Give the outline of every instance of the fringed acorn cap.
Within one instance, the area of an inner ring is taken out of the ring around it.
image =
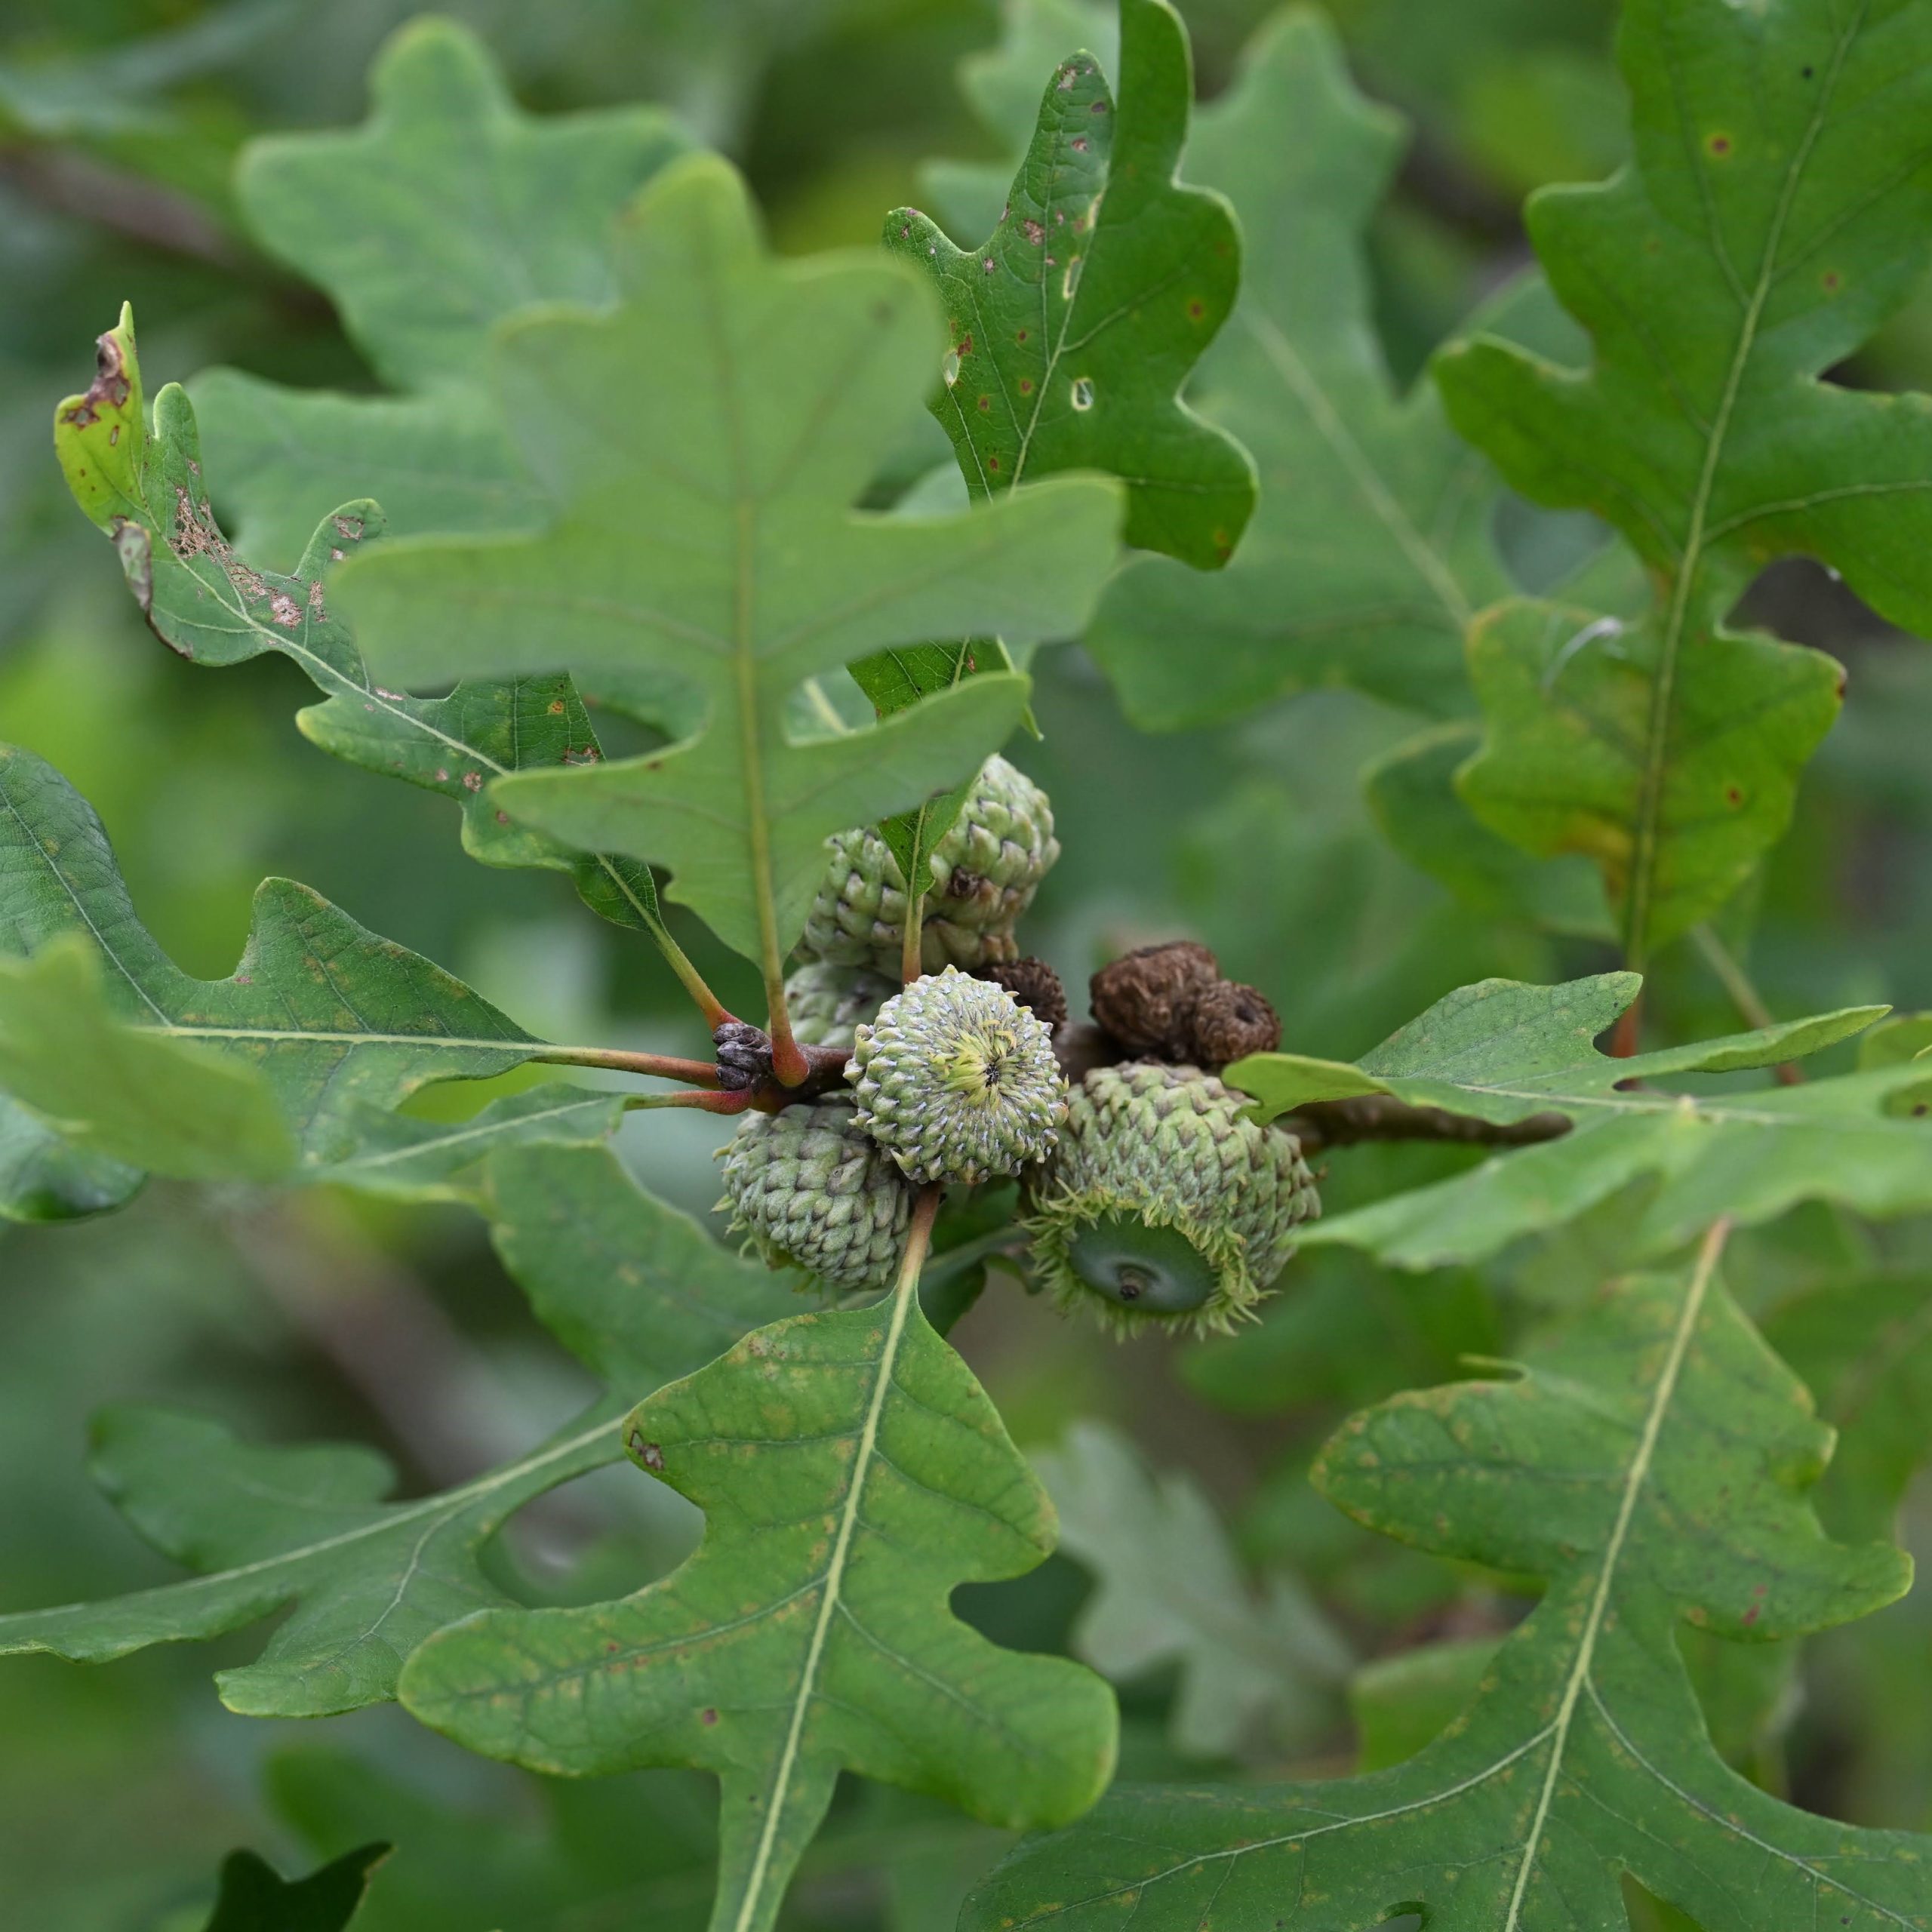
[[[1093,1069],[1073,1092],[1057,1145],[1050,1158],[1029,1176],[1023,1226],[1032,1239],[1033,1269],[1063,1308],[1088,1309],[1121,1337],[1160,1325],[1223,1331],[1248,1315],[1292,1254],[1294,1228],[1319,1211],[1318,1195],[1294,1135],[1245,1118],[1249,1100],[1199,1069],[1145,1060]]]
[[[940,974],[918,979],[884,1004],[872,1023],[859,1026],[845,1077],[854,1085],[859,1122],[909,1177],[917,1182],[973,1184],[1017,1172],[1050,1150],[1066,1104],[1066,1087],[1054,1054],[1049,1029],[1002,988],[947,968]]]
[[[894,1282],[908,1235],[912,1196],[899,1171],[857,1124],[854,1107],[843,1100],[788,1106],[774,1114],[749,1113],[721,1154],[726,1197],[717,1204],[733,1209],[732,1232],[743,1235],[771,1266],[795,1266],[832,1285],[848,1289],[887,1288]]]
[[[931,854],[921,931],[922,964],[929,974],[949,963],[968,969],[1018,956],[1014,928],[1060,853],[1051,806],[1044,791],[997,755],[987,761],[972,783],[957,819]],[[828,869],[807,918],[798,950],[810,958],[899,974],[906,900],[906,881],[897,858],[875,829],[860,827],[828,839]]]

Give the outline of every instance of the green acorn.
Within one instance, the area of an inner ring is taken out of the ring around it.
[[[949,963],[968,969],[1018,956],[1014,928],[1060,852],[1046,794],[1001,757],[989,758],[974,781],[956,820],[929,857],[931,880],[921,917],[921,963],[929,974]],[[875,830],[862,827],[831,838],[827,872],[808,917],[798,951],[811,958],[842,964],[871,966],[897,977],[900,969],[906,884],[897,860]]]
[[[1251,1101],[1198,1069],[1144,1060],[1094,1069],[1074,1090],[1057,1145],[1049,1160],[1029,1180],[1025,1226],[1038,1273],[1063,1308],[1086,1307],[1122,1336],[1152,1324],[1225,1331],[1251,1312],[1291,1254],[1295,1226],[1319,1211],[1318,1195],[1294,1135],[1242,1117]]]
[[[1054,1054],[1050,1029],[1001,987],[948,968],[919,979],[884,1004],[873,1023],[858,1026],[846,1077],[856,1087],[859,1124],[912,1180],[971,1184],[1016,1172],[1051,1150],[1066,1105],[1066,1085]]]
[[[894,1281],[910,1223],[911,1194],[896,1169],[857,1123],[855,1108],[843,1100],[787,1106],[774,1114],[747,1113],[731,1142],[721,1151],[726,1196],[717,1205],[733,1210],[732,1232],[743,1235],[773,1268],[794,1266],[840,1287],[888,1288]]]
[[[875,1014],[885,1000],[898,992],[902,983],[896,975],[889,977],[868,969],[813,961],[799,968],[786,980],[784,992],[794,1035],[801,1044],[851,1051],[856,1025]]]

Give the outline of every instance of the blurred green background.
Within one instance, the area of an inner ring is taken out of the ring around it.
[[[584,914],[561,877],[466,864],[437,798],[379,783],[309,746],[290,723],[308,688],[277,657],[208,678],[146,635],[107,547],[66,499],[48,442],[53,404],[88,379],[94,337],[133,300],[150,389],[218,361],[298,384],[374,387],[324,300],[257,254],[238,225],[227,185],[234,155],[255,134],[359,120],[369,57],[409,11],[398,0],[8,0],[0,11],[0,734],[52,759],[101,811],[148,922],[189,971],[229,971],[261,875],[295,876],[552,1035],[697,1052],[703,1035],[648,945]],[[267,1440],[352,1437],[379,1444],[417,1487],[452,1481],[533,1440],[580,1398],[579,1374],[534,1324],[466,1213],[153,1185],[127,1214],[72,1229],[0,1226],[0,1608],[29,1607],[164,1580],[84,1474],[88,1416],[118,1398],[184,1404]],[[202,1924],[221,1855],[246,1842],[294,1871],[374,1836],[398,1842],[361,1923],[379,1932],[564,1932],[703,1921],[709,1786],[668,1774],[569,1790],[472,1761],[388,1709],[308,1728],[228,1715],[208,1682],[248,1637],[90,1670],[31,1658],[0,1666],[0,1921],[12,1932],[155,1932]],[[1299,699],[1216,733],[1139,737],[1075,648],[1039,661],[1041,742],[1015,754],[1053,795],[1065,852],[1028,928],[1072,986],[1121,946],[1188,932],[1275,999],[1293,1047],[1352,1057],[1452,986],[1492,973],[1553,980],[1609,961],[1459,906],[1379,840],[1357,776],[1414,721],[1342,692]],[[1189,1470],[1219,1504],[1251,1565],[1299,1574],[1360,1657],[1498,1631],[1517,1613],[1503,1580],[1459,1574],[1353,1531],[1300,1480],[1312,1448],[1345,1411],[1503,1340],[1589,1263],[1587,1228],[1560,1254],[1515,1257],[1481,1278],[1399,1278],[1332,1254],[1238,1345],[1117,1349],[997,1283],[955,1337],[1029,1448],[1085,1414],[1127,1427],[1156,1469]],[[530,108],[658,100],[746,168],[783,249],[871,243],[885,209],[919,196],[922,161],[1001,155],[958,86],[958,63],[1001,34],[992,0],[482,0],[451,10],[486,37]],[[1601,0],[1349,0],[1335,10],[1362,85],[1414,118],[1412,152],[1374,237],[1380,323],[1391,366],[1406,382],[1453,322],[1526,260],[1518,208],[1541,181],[1599,177],[1617,162],[1622,107]],[[1827,648],[1851,667],[1848,709],[1805,780],[1797,826],[1731,925],[1764,999],[1779,1016],[1873,999],[1932,1008],[1932,663],[1815,571],[1784,567],[1752,595],[1784,635]],[[1805,1804],[1871,1823],[1932,1826],[1932,1632],[1918,1598],[1810,1647],[1798,1678],[1705,1670],[1713,1724],[1735,1760]],[[998,1838],[908,1799],[849,1792],[794,1904],[798,1927],[937,1929]],[[501,1558],[539,1595],[606,1595],[663,1570],[694,1533],[678,1499],[614,1471],[531,1511]],[[1770,1322],[1847,1269],[1915,1267],[1922,1232],[1889,1232],[1882,1255],[1820,1215],[1747,1244],[1737,1282]],[[657,1192],[698,1213],[714,1196],[709,1124],[647,1114],[626,1126],[623,1152]],[[1012,1641],[1058,1645],[1090,1585],[1067,1558],[972,1606]],[[1687,946],[1661,963],[1652,998],[1659,1038],[1734,1031],[1739,1022],[1710,968]],[[1921,297],[1842,380],[1932,388],[1932,299]],[[1204,97],[1221,88],[1264,0],[1183,0]],[[1337,1696],[1287,1744],[1260,1743],[1236,1770],[1347,1764],[1355,1740]],[[1130,1769],[1167,1767],[1160,1674],[1128,1689]],[[1415,1149],[1338,1159],[1331,1200],[1457,1156]],[[727,998],[756,1004],[746,971],[685,921],[679,934]],[[1932,1509],[1913,1505],[1903,1534],[1932,1541]]]

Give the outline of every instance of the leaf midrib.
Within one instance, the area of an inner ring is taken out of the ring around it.
[[[735,1932],[750,1932],[771,1867],[776,1841],[799,1753],[805,1718],[814,1699],[832,1618],[844,1607],[841,1593],[844,1573],[857,1531],[860,1509],[877,1447],[879,1424],[916,1293],[917,1269],[909,1280],[903,1276],[891,1298],[891,1311],[833,1547],[825,1574],[819,1607],[750,1871],[735,1922]]]
[[[1779,250],[1797,188],[1823,125],[1845,59],[1863,25],[1869,0],[1861,0],[1836,43],[1809,125],[1792,158],[1765,241],[1756,281],[1743,315],[1720,402],[1712,423],[1662,638],[1658,669],[1652,685],[1630,873],[1624,947],[1626,964],[1639,971],[1646,961],[1660,835],[1663,791],[1676,678],[1690,594],[1707,541],[1705,525],[1726,435],[1746,367],[1755,346],[1761,312],[1774,284]],[[1713,217],[1711,238],[1712,252],[1730,276],[1729,261]]]
[[[595,1466],[621,1460],[622,1445],[614,1418],[608,1419],[457,1487],[411,1504],[374,1506],[386,1512],[367,1524],[279,1553],[99,1603],[77,1602],[0,1616],[0,1654],[7,1653],[6,1632],[9,1627],[59,1617],[109,1611],[131,1601],[177,1598],[215,1590],[240,1580],[299,1563],[390,1532],[420,1518],[430,1518],[430,1534],[446,1526],[473,1503],[522,1481],[546,1465],[567,1459],[608,1438],[608,1453]]]

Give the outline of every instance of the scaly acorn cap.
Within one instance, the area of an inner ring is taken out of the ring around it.
[[[1034,1271],[1063,1309],[1087,1309],[1121,1337],[1161,1324],[1224,1332],[1251,1312],[1292,1254],[1294,1229],[1319,1211],[1318,1195],[1294,1135],[1243,1117],[1251,1101],[1198,1069],[1142,1060],[1092,1069],[1075,1090],[1053,1155],[1029,1177],[1022,1226],[1032,1239]]]
[[[1259,989],[1244,983],[1222,980],[1199,989],[1184,1014],[1185,1029],[1193,1049],[1186,1058],[1214,1072],[1248,1054],[1275,1051],[1281,1044],[1282,1029],[1278,1014]]]
[[[875,1021],[858,1026],[846,1076],[855,1088],[858,1122],[909,1177],[917,1182],[973,1184],[1014,1173],[1050,1151],[1066,1106],[1067,1088],[1053,1051],[1051,1030],[1000,986],[948,968],[913,982],[881,1008]]]
[[[812,961],[798,968],[785,981],[784,992],[794,1036],[801,1044],[851,1051],[856,1025],[874,1016],[884,1001],[899,991],[902,983],[896,974],[890,977],[867,968]]]
[[[1211,949],[1196,941],[1178,940],[1134,949],[1095,973],[1090,980],[1090,1005],[1095,1023],[1131,1053],[1158,1054],[1174,1061],[1185,1058],[1191,1044],[1186,1024],[1187,1014],[1198,995],[1220,979],[1218,961]]]
[[[718,1207],[733,1210],[732,1233],[741,1234],[774,1268],[792,1266],[844,1289],[886,1288],[894,1281],[908,1234],[912,1196],[896,1168],[858,1124],[852,1104],[842,1100],[788,1106],[774,1114],[747,1113],[731,1140],[720,1151],[726,1195]]]
[[[966,968],[1018,956],[1014,928],[1060,853],[1051,806],[1044,792],[1003,758],[990,757],[972,782],[958,817],[929,857],[930,881],[921,916],[921,964],[930,973],[950,962]],[[906,902],[906,882],[897,860],[877,831],[867,826],[829,838],[827,871],[807,918],[798,951],[808,958],[844,965],[869,965],[898,980]]]

